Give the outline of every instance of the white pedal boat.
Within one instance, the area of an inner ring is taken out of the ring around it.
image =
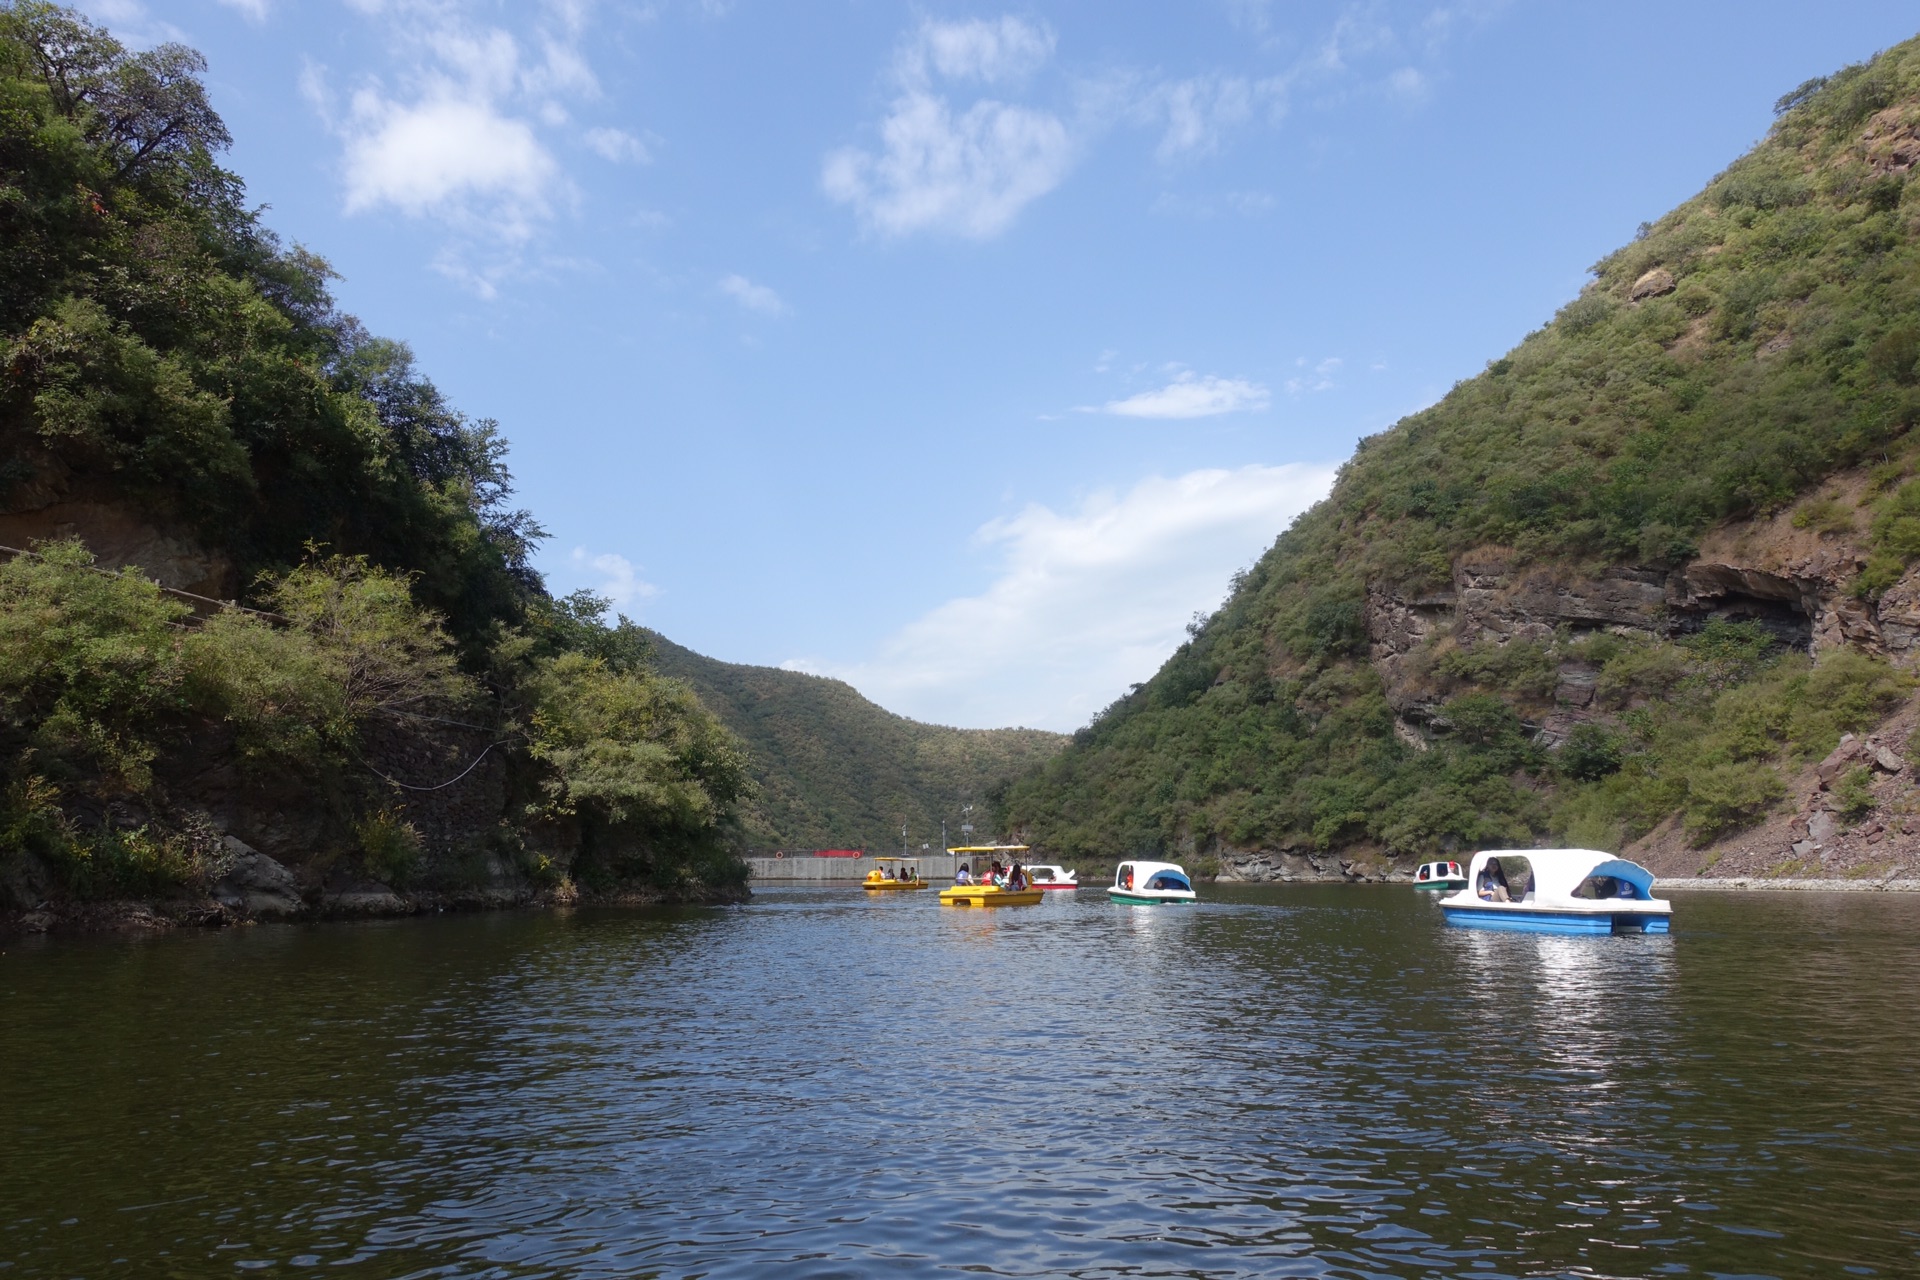
[[[1414,886],[1417,890],[1430,891],[1442,890],[1449,891],[1461,889],[1469,883],[1466,873],[1458,861],[1443,860],[1420,864],[1414,876]]]
[[[1467,887],[1440,901],[1448,924],[1474,928],[1566,934],[1667,933],[1670,929],[1671,903],[1652,897],[1654,874],[1637,864],[1600,851],[1575,849],[1547,850],[1485,850],[1474,854],[1469,865]]]
[[[1122,862],[1116,869],[1114,882],[1107,890],[1113,902],[1135,905],[1157,905],[1195,902],[1197,898],[1188,876],[1179,864],[1151,861]]]

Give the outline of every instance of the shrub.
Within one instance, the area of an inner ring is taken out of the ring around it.
[[[372,878],[395,889],[403,889],[411,882],[418,870],[422,856],[422,841],[417,828],[396,810],[388,808],[366,816],[355,825],[355,833],[365,868]]]
[[[1794,527],[1800,529],[1810,529],[1827,534],[1841,534],[1851,532],[1855,527],[1853,510],[1834,499],[1823,497],[1807,502],[1794,512],[1791,522]]]
[[[1687,796],[1684,807],[1686,831],[1695,844],[1703,845],[1729,830],[1749,824],[1761,817],[1785,794],[1785,786],[1772,766],[1758,763],[1729,763],[1708,766],[1694,771],[1687,779]]]
[[[1872,790],[1874,775],[1871,767],[1861,766],[1848,771],[1834,789],[1834,797],[1840,814],[1849,824],[1860,822],[1876,807],[1877,800]]]
[[[1620,735],[1598,724],[1582,724],[1574,727],[1558,752],[1558,766],[1563,775],[1582,781],[1595,781],[1618,771],[1624,758],[1624,750]]]

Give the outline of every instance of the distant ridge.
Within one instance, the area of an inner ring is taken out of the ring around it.
[[[972,805],[977,839],[989,835],[991,798],[1014,776],[1053,757],[1068,741],[1064,735],[1033,729],[968,730],[920,723],[884,710],[840,680],[767,667],[729,663],[700,655],[650,630],[657,671],[690,684],[702,702],[746,743],[759,795],[742,806],[741,817],[747,844],[756,849],[853,847],[879,853],[900,848],[903,822],[912,848],[938,844],[944,819],[950,841],[960,841],[963,806]]]

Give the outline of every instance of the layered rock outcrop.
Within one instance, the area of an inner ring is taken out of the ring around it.
[[[1622,563],[1603,567],[1527,564],[1503,548],[1487,548],[1458,557],[1449,587],[1410,595],[1378,587],[1369,593],[1366,618],[1370,657],[1405,733],[1430,729],[1445,693],[1430,676],[1430,657],[1443,642],[1476,650],[1601,631],[1666,639],[1698,631],[1713,619],[1757,622],[1789,646],[1813,653],[1845,646],[1908,666],[1920,660],[1920,571],[1911,572],[1875,600],[1857,596],[1852,587],[1868,556],[1854,535],[1795,528],[1788,512],[1767,521],[1724,529],[1706,539],[1697,558],[1669,569]],[[1550,747],[1591,712],[1598,670],[1584,662],[1561,661],[1551,693],[1521,700],[1521,709]]]

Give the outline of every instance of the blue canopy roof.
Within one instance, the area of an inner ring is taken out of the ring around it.
[[[1595,866],[1589,874],[1593,876],[1610,876],[1635,886],[1637,897],[1650,898],[1655,877],[1651,872],[1637,864],[1623,859],[1610,859]]]

